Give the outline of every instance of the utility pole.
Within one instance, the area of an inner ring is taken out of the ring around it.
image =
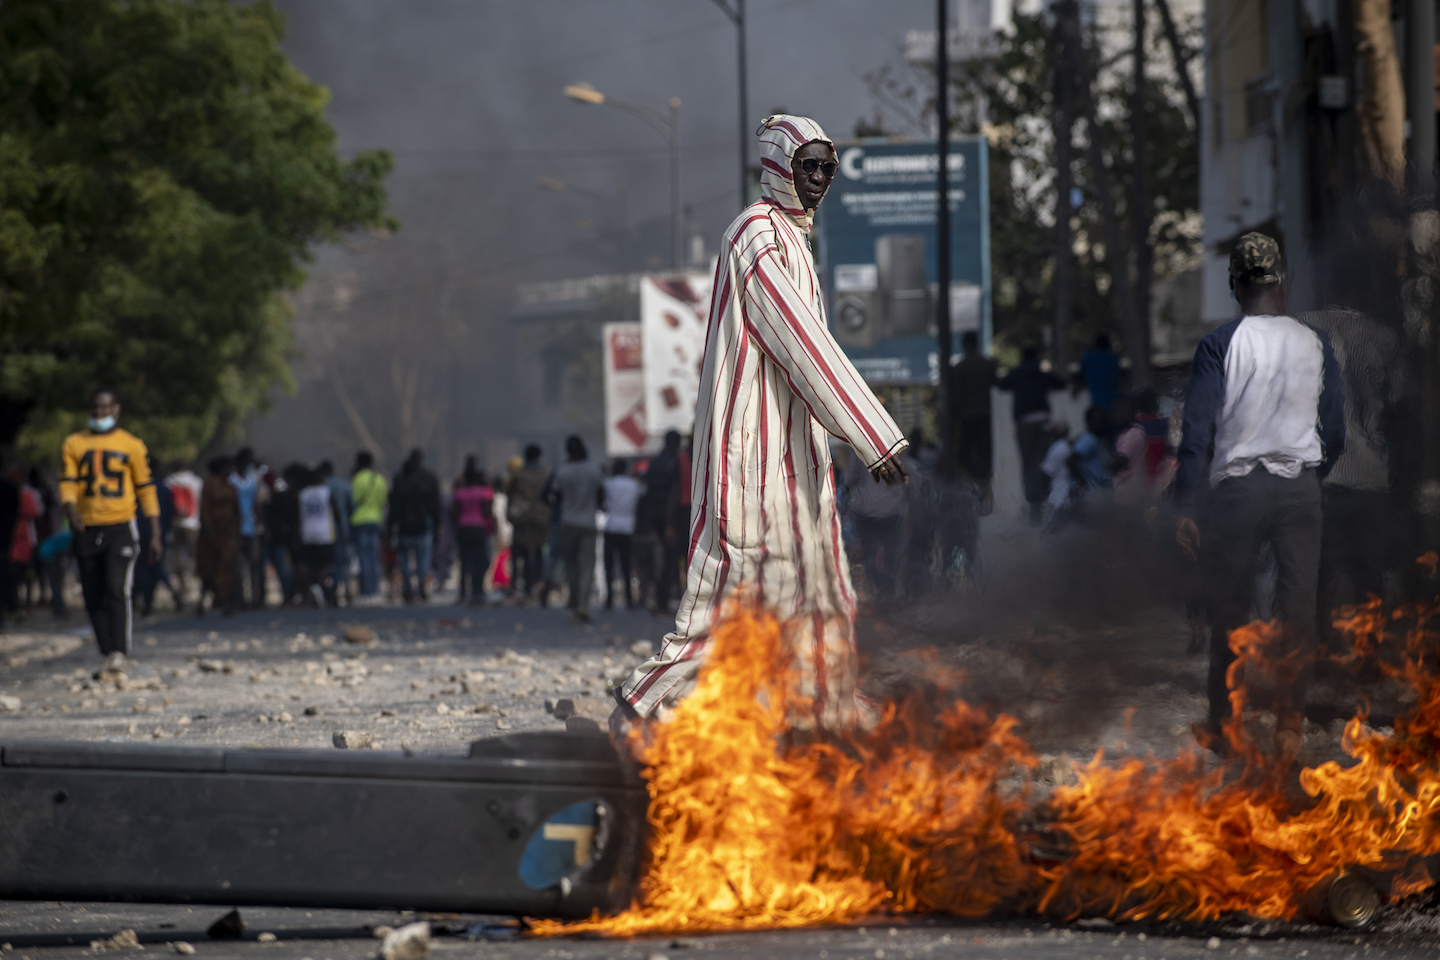
[[[1429,197],[1425,207],[1433,209],[1434,173],[1436,154],[1435,64],[1436,22],[1435,0],[1409,0],[1405,30],[1407,51],[1406,66],[1406,105],[1410,131],[1407,155],[1412,190],[1417,197]]]
[[[713,0],[737,29],[738,118],[740,174],[739,183],[739,200],[741,209],[747,205],[750,185],[750,166],[749,162],[752,139],[754,135],[748,119],[748,101],[746,35],[744,0],[730,0],[733,5],[733,9],[726,0]]]
[[[937,156],[937,266],[938,294],[937,298],[938,408],[940,451],[942,473],[948,475],[956,454],[951,417],[951,366],[952,344],[950,291],[951,279],[951,242],[948,169],[950,116],[949,109],[948,0],[937,0]]]
[[[1067,20],[1075,16],[1075,0],[1062,0],[1053,7],[1055,18],[1052,40],[1054,54],[1051,59],[1052,114],[1052,129],[1055,142],[1055,187],[1056,193],[1054,251],[1054,315],[1052,335],[1052,363],[1062,377],[1069,368],[1069,331],[1072,304],[1073,242],[1071,225],[1073,180],[1073,129],[1074,119],[1072,99],[1073,81],[1066,70]]]
[[[1135,329],[1145,332],[1140,342],[1133,342],[1127,330],[1126,348],[1131,358],[1131,387],[1148,385],[1148,356],[1150,348],[1149,325],[1150,320],[1152,257],[1150,234],[1152,206],[1148,185],[1148,158],[1146,100],[1146,16],[1144,0],[1133,0],[1134,24],[1133,85],[1130,108],[1133,171],[1132,224],[1135,255],[1135,279],[1133,305]],[[1146,356],[1144,380],[1140,379],[1141,366],[1137,359],[1142,350]]]

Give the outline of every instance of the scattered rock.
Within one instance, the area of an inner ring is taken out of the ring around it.
[[[336,748],[345,749],[369,749],[373,747],[373,736],[367,732],[342,730],[333,732],[332,743]]]
[[[18,697],[7,695],[0,695],[0,712],[12,713],[21,711],[22,701]]]
[[[288,712],[282,712],[278,718],[279,722],[288,723],[293,721],[293,716]]]
[[[232,673],[234,668],[233,663],[229,662],[224,662],[213,659],[200,659],[196,664],[197,669],[204,673],[221,673],[228,674]]]
[[[492,704],[486,703],[476,704],[473,709],[473,713],[480,714],[493,712],[497,709]]]
[[[430,926],[428,922],[416,922],[394,929],[384,936],[380,952],[380,960],[422,960],[429,955],[430,947]]]
[[[275,942],[278,938],[273,932],[261,932],[257,937],[257,941],[263,943]]]
[[[496,719],[495,724],[496,728],[502,730],[507,730],[511,729],[511,724],[504,720]]]
[[[102,941],[104,948],[125,949],[135,949],[140,947],[136,932],[130,928],[124,928],[106,941]]]
[[[702,942],[695,938],[677,938],[671,941],[670,946],[673,949],[693,949],[702,947]]]
[[[372,933],[373,936],[378,939],[383,939],[393,932],[393,927],[386,925],[380,925],[373,928]]]
[[[319,712],[318,708],[314,706],[306,706],[303,712],[305,716],[317,716]]]
[[[1036,781],[1057,786],[1072,786],[1078,781],[1068,754],[1062,753],[1058,755],[1042,755],[1036,767],[1034,776]]]
[[[233,909],[214,922],[207,930],[207,935],[213,939],[239,939],[244,934],[244,922],[238,909]]]
[[[343,634],[345,641],[351,644],[360,645],[369,645],[378,641],[375,632],[368,626],[362,624],[348,627]]]
[[[546,705],[547,711],[553,715],[557,720],[564,721],[577,713],[573,700],[569,699],[560,699],[559,701],[552,704],[547,700]]]
[[[436,713],[440,715],[446,715],[451,712],[451,708],[445,703],[441,702],[436,705]]]
[[[1209,950],[1217,950],[1221,947],[1221,942],[1220,938],[1216,936],[1212,936],[1208,940],[1205,947]]]
[[[171,944],[173,950],[178,954],[188,956],[194,955],[196,951],[195,947],[191,944],[184,941],[179,941]]]
[[[1082,919],[1075,921],[1075,926],[1081,929],[1098,931],[1105,930],[1113,930],[1115,927],[1115,923],[1107,918],[1097,917]]]
[[[653,655],[654,647],[652,641],[648,640],[638,639],[629,645],[629,652],[633,655],[647,657]]]

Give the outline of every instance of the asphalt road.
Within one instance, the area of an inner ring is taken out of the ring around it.
[[[50,738],[204,744],[329,747],[336,730],[366,732],[380,748],[459,754],[470,740],[504,731],[559,728],[545,701],[568,697],[599,720],[607,709],[606,682],[623,674],[670,625],[666,620],[637,612],[597,613],[594,625],[581,628],[559,610],[496,608],[473,610],[436,603],[426,607],[248,612],[229,618],[164,617],[138,626],[134,675],[119,683],[92,678],[100,659],[89,642],[55,629],[44,618],[0,636],[0,694],[20,698],[19,711],[0,714],[0,739]],[[432,916],[434,955],[518,958],[687,957],[984,957],[1111,957],[1123,960],[1194,957],[1434,957],[1440,944],[1432,910],[1388,912],[1377,931],[1358,934],[1333,928],[1223,924],[1202,928],[1049,924],[1031,919],[983,923],[890,917],[850,928],[620,941],[523,937],[499,918]],[[385,912],[243,908],[246,937],[233,941],[210,939],[204,931],[226,910],[214,907],[0,902],[0,959],[94,956],[92,945],[133,928],[141,947],[99,946],[116,957],[165,954],[177,940],[193,945],[198,956],[331,960],[377,956],[379,943],[369,931],[422,918]],[[1190,675],[1204,666],[1165,652],[1175,669],[1155,684],[1169,713],[1157,714],[1156,727],[1177,727]],[[361,643],[346,642],[345,633],[358,625],[374,634]],[[1094,641],[1109,647],[1128,641],[1112,629]],[[1154,644],[1152,623],[1136,641]]]

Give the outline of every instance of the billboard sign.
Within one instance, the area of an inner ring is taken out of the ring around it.
[[[650,443],[646,420],[641,323],[604,323],[602,330],[603,353],[602,357],[606,455],[612,457],[627,457],[653,452],[659,445]]]
[[[826,292],[830,330],[868,383],[909,385],[937,383],[939,368],[935,332],[938,279],[936,237],[938,152],[934,143],[879,140],[837,145],[840,168],[818,213],[818,261]],[[951,318],[956,352],[962,331],[977,330],[985,344],[990,336],[990,288],[987,141],[981,136],[952,139],[948,160],[951,227]]]
[[[645,402],[649,430],[652,436],[661,437],[671,429],[687,435],[693,428],[709,315],[712,275],[693,273],[667,277],[642,277],[640,284],[640,313],[642,330]]]

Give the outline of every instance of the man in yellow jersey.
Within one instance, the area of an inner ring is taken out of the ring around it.
[[[146,518],[158,519],[159,505],[143,441],[116,426],[121,407],[115,390],[105,387],[92,392],[89,429],[70,435],[63,444],[60,495],[71,525],[84,600],[101,653],[107,656],[107,665],[123,659],[131,651],[131,583],[137,555],[136,502]],[[164,555],[159,522],[152,522],[149,549],[153,563]]]

